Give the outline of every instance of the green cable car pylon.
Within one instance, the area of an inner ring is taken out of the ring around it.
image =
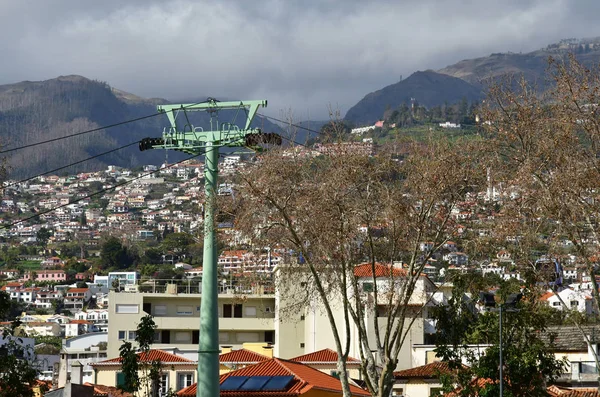
[[[259,107],[267,107],[267,100],[221,102],[209,98],[206,102],[193,104],[158,105],[157,112],[166,114],[171,126],[164,131],[161,138],[143,138],[139,145],[140,150],[157,149],[175,150],[196,155],[205,154],[204,174],[205,184],[203,269],[201,300],[197,379],[197,397],[219,397],[219,366],[218,313],[218,282],[216,241],[214,220],[218,170],[219,151],[221,147],[246,147],[256,150],[261,150],[260,144],[281,145],[281,137],[273,133],[262,133],[260,129],[250,127]],[[205,110],[210,116],[210,131],[206,131],[199,127],[194,127],[188,117],[188,112]],[[219,123],[218,113],[222,110],[235,111],[233,122]],[[243,128],[235,124],[235,119],[241,114],[246,119]],[[177,123],[180,115],[184,115],[185,123]]]

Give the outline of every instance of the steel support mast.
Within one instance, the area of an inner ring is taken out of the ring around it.
[[[215,230],[215,203],[217,186],[219,151],[221,147],[249,147],[258,151],[260,143],[281,144],[281,138],[275,134],[262,134],[260,130],[251,128],[252,121],[259,107],[267,107],[267,100],[222,102],[210,99],[203,103],[195,104],[161,105],[157,107],[158,112],[167,114],[171,126],[163,132],[162,138],[146,138],[140,141],[140,150],[155,149],[168,149],[182,151],[193,155],[205,154],[204,172],[205,188],[203,267],[200,313],[197,379],[197,397],[218,397],[220,392],[219,387],[219,354],[218,293],[217,250]],[[211,131],[205,131],[201,128],[193,126],[190,122],[187,113],[193,111],[204,111],[210,114]],[[240,128],[235,122],[219,123],[218,112],[225,109],[236,110],[235,116],[242,114],[244,127]],[[185,125],[178,124],[178,117],[182,113],[185,117]]]

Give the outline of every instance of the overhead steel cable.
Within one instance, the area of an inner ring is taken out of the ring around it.
[[[328,135],[324,133],[323,132],[308,128],[298,124],[291,123],[287,121],[283,120],[270,116],[262,115],[264,114],[257,113],[257,115],[281,123],[285,124],[285,125],[301,129],[321,135]]]
[[[57,141],[77,136],[79,136],[115,127],[150,118],[163,115],[163,114],[158,112],[152,114],[135,118],[112,124],[88,130],[82,131],[72,134],[37,142],[13,148],[11,148],[0,151],[0,154],[3,154],[23,149],[40,145]],[[213,98],[208,98],[207,100],[188,105],[181,108],[183,110],[188,107],[189,107],[207,102]]]
[[[131,143],[130,143],[120,147],[86,158],[55,169],[44,172],[24,179],[2,186],[3,188],[7,188],[13,186],[32,180],[41,176],[49,174],[80,164],[102,156],[106,155],[139,143],[141,141],[136,141]]]
[[[189,160],[203,155],[203,153],[200,153],[174,163],[168,165],[162,168],[142,174],[129,180],[104,188],[92,193],[69,202],[69,203],[60,205],[20,220],[1,226],[4,229],[8,229],[16,225],[30,220],[35,218],[52,212],[57,210],[79,202],[84,200],[98,195],[122,186],[126,185],[135,181],[156,173],[166,168],[169,168]]]

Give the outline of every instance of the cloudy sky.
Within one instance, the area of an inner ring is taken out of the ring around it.
[[[492,52],[536,50],[562,38],[600,36],[597,20],[600,10],[600,2],[596,0],[297,0],[170,0],[0,0],[1,65],[0,84],[53,78],[59,75],[78,74],[107,82],[114,87],[146,97],[160,97],[172,100],[207,97],[269,100],[268,114],[276,116],[291,109],[297,119],[326,119],[328,105],[344,112],[369,92],[395,82],[417,70],[438,69],[463,59],[487,55]]]

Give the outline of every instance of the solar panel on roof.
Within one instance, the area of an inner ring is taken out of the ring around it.
[[[271,376],[252,376],[245,382],[243,384],[238,390],[251,391],[260,391],[263,386],[271,379]]]
[[[220,385],[220,390],[227,391],[234,391],[239,389],[249,378],[248,376],[230,376],[224,380]]]
[[[288,387],[289,383],[293,380],[294,376],[272,376],[270,380],[262,387],[261,391],[284,391]]]

